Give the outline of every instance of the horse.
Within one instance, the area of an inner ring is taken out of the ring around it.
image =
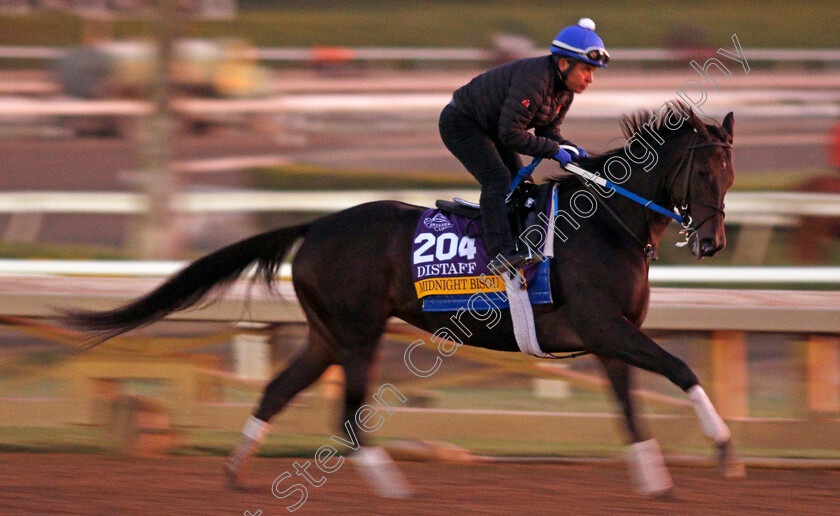
[[[378,343],[391,316],[431,333],[455,322],[448,312],[424,312],[413,285],[411,256],[414,231],[425,208],[389,200],[358,205],[308,223],[269,231],[238,242],[194,261],[147,295],[114,310],[98,312],[67,311],[63,322],[86,331],[97,342],[161,319],[174,311],[187,309],[255,266],[255,279],[271,287],[279,267],[296,242],[301,242],[292,260],[292,282],[309,326],[307,345],[288,366],[267,384],[258,406],[244,426],[240,440],[224,463],[225,478],[232,488],[244,484],[246,467],[266,436],[270,422],[297,394],[315,382],[330,365],[338,364],[344,369],[344,429],[355,452],[349,458],[379,482],[377,491],[385,496],[405,496],[410,492],[387,453],[366,443],[364,420],[357,415],[367,395]],[[666,495],[673,486],[658,445],[639,424],[630,394],[632,382],[631,366],[662,375],[687,394],[705,435],[714,443],[724,477],[744,476],[744,466],[735,452],[729,429],[713,406],[694,372],[681,360],[665,350],[640,330],[649,305],[648,269],[652,255],[671,219],[610,192],[593,190],[594,185],[581,182],[569,189],[569,179],[557,177],[534,187],[542,193],[558,184],[560,205],[568,205],[579,191],[588,191],[599,205],[562,238],[555,238],[550,265],[553,304],[534,306],[534,328],[543,352],[549,353],[587,352],[595,356],[602,365],[625,419],[631,469],[643,494]],[[732,166],[733,114],[728,113],[721,124],[706,124],[685,103],[669,101],[667,110],[641,111],[622,117],[621,126],[629,145],[643,137],[656,156],[643,163],[633,149],[619,148],[577,161],[587,169],[602,171],[625,188],[685,216],[690,252],[699,259],[713,255],[725,246],[723,197],[735,178]],[[510,318],[504,317],[492,326],[476,314],[460,314],[461,344],[505,352],[519,352]],[[627,177],[615,178],[609,164],[622,158]]]

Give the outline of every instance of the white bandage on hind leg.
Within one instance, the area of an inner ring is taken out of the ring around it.
[[[717,443],[722,443],[729,440],[731,434],[729,429],[715,409],[703,388],[699,384],[688,389],[687,393],[692,403],[694,409],[701,423],[701,426],[705,435]]]
[[[270,428],[270,424],[253,416],[251,416],[246,422],[242,430],[242,435],[237,444],[229,456],[225,463],[225,469],[227,474],[228,482],[235,485],[239,484],[249,463],[262,444]]]
[[[244,436],[258,443],[262,443],[270,430],[270,424],[255,417],[251,416],[246,422],[243,428],[242,433]]]

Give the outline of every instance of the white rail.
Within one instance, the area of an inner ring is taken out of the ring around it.
[[[671,285],[699,285],[712,286],[716,284],[739,284],[788,285],[803,284],[840,286],[840,267],[804,267],[782,266],[753,267],[739,266],[665,266],[652,265],[649,276],[652,284],[664,286]],[[188,262],[176,261],[46,260],[19,259],[0,259],[0,275],[20,276],[25,275],[115,277],[137,277],[160,278],[170,276],[184,267]],[[283,279],[291,278],[291,265],[283,264],[278,275]]]
[[[652,289],[650,311],[644,325],[646,329],[715,331],[720,330],[771,332],[840,334],[840,291],[766,290],[718,289],[713,283],[702,288],[667,288],[659,284]],[[110,309],[147,293],[160,284],[162,279],[158,277],[74,276],[31,274],[27,275],[2,273],[0,277],[0,314],[15,317],[54,317],[56,307],[98,310]],[[274,295],[260,288],[250,288],[249,282],[239,281],[234,284],[221,300],[198,309],[174,313],[171,318],[179,320],[272,323],[299,323],[305,320],[290,281],[280,281]],[[776,269],[770,273],[782,276],[787,273]],[[101,270],[99,262],[89,266]],[[178,262],[172,270],[183,265]],[[158,271],[170,266],[164,264]]]
[[[287,94],[272,97],[248,99],[179,99],[172,102],[173,111],[184,114],[210,115],[277,113],[317,113],[394,112],[437,112],[451,99],[451,93],[418,93],[333,93]],[[736,108],[739,116],[757,118],[835,118],[840,116],[840,93],[835,91],[815,92],[800,90],[758,91],[750,90],[716,94],[703,104],[703,110],[710,116],[720,116]],[[142,116],[151,113],[154,107],[151,103],[138,100],[85,100],[63,99],[0,98],[0,113],[6,117],[89,116],[110,115],[128,117]],[[619,93],[607,91],[595,92],[576,100],[576,108],[568,117],[580,119],[611,119],[640,108],[656,108],[675,96],[674,90],[652,90]]]
[[[271,191],[233,190],[210,192],[188,192],[174,196],[173,203],[176,210],[187,213],[318,212],[334,212],[366,202],[381,200],[395,200],[423,206],[432,206],[436,200],[457,197],[476,200],[479,196],[478,189],[434,190]],[[123,192],[4,192],[0,193],[0,213],[58,213],[137,214],[146,213],[148,203],[144,194]],[[789,217],[810,216],[840,216],[840,195],[818,193],[766,192],[729,192],[726,198],[727,220],[740,219],[749,223],[780,224],[790,223]]]
[[[286,47],[284,48],[261,48],[256,51],[257,58],[264,61],[312,62],[331,58],[335,59],[369,61],[456,61],[469,62],[493,60],[498,57],[500,51],[477,48],[437,48],[427,47],[405,48],[347,47],[316,48],[300,47]],[[840,62],[840,49],[796,49],[750,48],[747,55],[750,61],[781,62],[816,62],[833,63]],[[615,48],[610,50],[615,61],[658,62],[681,61],[685,59],[686,50],[659,48]],[[52,60],[62,58],[69,49],[60,47],[28,46],[0,46],[0,58],[11,59],[39,59]],[[543,50],[533,50],[534,55],[543,54]]]

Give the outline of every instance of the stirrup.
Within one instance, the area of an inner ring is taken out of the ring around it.
[[[535,260],[534,256],[529,253],[513,253],[506,256],[498,253],[488,264],[488,270],[493,273],[498,274],[506,272],[515,271],[533,263]]]

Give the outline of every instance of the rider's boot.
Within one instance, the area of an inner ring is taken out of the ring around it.
[[[491,259],[488,264],[488,268],[492,274],[514,273],[534,260],[533,256],[527,252],[517,252],[507,214],[504,193],[498,195],[489,189],[483,188],[481,198],[481,214],[484,233],[483,238]]]

